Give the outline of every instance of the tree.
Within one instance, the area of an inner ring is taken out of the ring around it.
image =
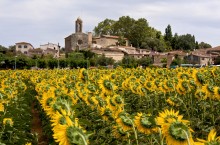
[[[68,53],[68,58],[76,60],[81,60],[85,59],[84,54],[80,52],[73,52],[69,54]]]
[[[128,16],[123,16],[121,17],[120,17],[118,21],[116,21],[113,27],[114,27],[114,35],[119,36],[124,36],[124,37],[129,39],[130,40],[132,28],[135,22],[135,19],[131,18]]]
[[[94,30],[93,30],[96,36],[105,35],[109,34],[110,35],[114,35],[114,31],[113,26],[115,23],[115,21],[110,19],[105,19],[105,20],[99,23],[98,26],[95,27]]]
[[[103,55],[99,56],[97,59],[97,60],[96,64],[102,66],[113,65],[114,63],[114,59],[112,58],[105,57],[104,53]]]
[[[178,36],[177,42],[177,46],[175,46],[179,49],[184,50],[192,50],[196,49],[196,46],[195,37],[190,34],[185,34],[187,35],[182,35]]]
[[[134,46],[138,48],[140,47],[142,42],[150,35],[152,34],[150,34],[151,30],[149,29],[151,29],[148,25],[148,23],[146,19],[142,18],[141,18],[136,21],[134,23],[131,29],[131,34],[129,35],[132,35],[128,37],[130,41]]]
[[[171,43],[173,35],[172,36],[172,32],[170,24],[169,24],[165,30],[164,40],[170,42]]]
[[[174,59],[171,63],[171,65],[176,65],[180,66],[182,63],[182,62],[181,58],[177,55],[176,54]]]
[[[161,40],[156,38],[146,37],[144,41],[142,42],[141,47],[144,48],[149,49],[147,50],[152,50],[156,51],[163,52],[166,50],[166,46],[164,42],[164,41]]]
[[[198,45],[199,49],[209,48],[213,47],[209,44],[204,42],[200,42]]]
[[[173,50],[175,50],[179,49],[178,46],[178,37],[179,37],[177,33],[175,33],[171,42],[171,46]]]
[[[152,63],[153,65],[153,61],[152,58],[148,57],[142,57],[144,58],[139,58],[141,59],[137,60],[138,64],[144,67],[147,67],[151,65]]]
[[[136,60],[134,57],[128,56],[124,56],[122,60],[122,65],[127,68],[133,68],[138,66],[137,58]]]

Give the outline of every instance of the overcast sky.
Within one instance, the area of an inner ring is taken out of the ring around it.
[[[79,16],[83,21],[83,32],[92,32],[94,28],[100,22],[107,18],[115,20],[122,16],[129,16],[134,19],[143,18],[147,19],[150,26],[161,31],[163,35],[166,27],[170,23],[173,34],[177,33],[180,35],[188,33],[194,35],[198,42],[204,41],[210,44],[214,47],[220,45],[220,0],[0,0],[0,45],[6,46],[13,45],[18,42],[29,42],[36,48],[43,44],[50,42],[53,43],[59,43],[64,48],[64,38],[75,32],[75,21]]]

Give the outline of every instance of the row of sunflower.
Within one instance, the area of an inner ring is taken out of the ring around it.
[[[45,71],[31,72],[30,78],[38,94],[38,99],[43,109],[50,118],[51,123],[53,127],[54,139],[60,144],[88,144],[88,140],[89,134],[93,140],[89,142],[91,144],[98,144],[97,140],[104,141],[99,138],[93,136],[99,136],[99,132],[102,132],[102,128],[97,129],[97,120],[101,120],[104,128],[108,127],[110,131],[105,130],[105,133],[111,133],[110,138],[107,143],[115,143],[119,144],[123,142],[142,144],[155,144],[160,140],[162,145],[164,138],[167,145],[176,145],[219,143],[219,137],[216,137],[216,133],[214,129],[211,132],[207,141],[198,139],[199,142],[193,142],[196,137],[204,137],[211,128],[217,128],[218,128],[220,91],[218,86],[220,83],[218,74],[220,70],[218,68],[192,69],[179,68],[174,70],[162,69],[125,69],[119,68],[115,70],[87,70],[83,69],[73,70],[49,70]],[[187,116],[189,120],[184,120],[178,111],[173,111],[171,108],[178,110]],[[86,130],[92,131],[92,135],[86,132]],[[88,123],[94,123],[93,128]],[[196,121],[198,126],[194,125],[190,128]],[[193,130],[200,133],[194,134]],[[93,118],[99,118],[94,121]],[[88,124],[84,123],[86,119]],[[197,127],[202,126],[202,128]]]
[[[24,81],[24,79],[23,72],[19,72],[8,70],[10,71],[0,71],[0,143],[1,145],[22,144],[28,144],[28,142],[34,142],[34,136],[31,132],[31,113],[30,108],[28,103],[31,103],[27,100],[31,100],[28,96],[27,87]]]

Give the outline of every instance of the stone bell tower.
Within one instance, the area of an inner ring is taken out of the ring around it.
[[[79,16],[75,22],[75,33],[82,33],[83,22]]]

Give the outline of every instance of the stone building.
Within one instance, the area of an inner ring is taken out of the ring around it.
[[[110,46],[114,46],[118,45],[118,41],[120,37],[118,36],[104,35],[102,35],[98,37],[93,37],[92,39],[92,43],[100,46],[103,48],[109,47]],[[127,38],[123,39],[125,40],[125,46],[128,46],[128,40]]]
[[[53,56],[55,58],[59,57],[60,53],[60,48],[59,44],[55,44],[47,42],[49,43],[42,45],[40,45],[40,49],[44,51],[42,52],[44,55],[48,55],[49,54]]]
[[[17,43],[16,44],[16,53],[19,53],[20,52],[24,54],[28,55],[28,51],[34,49],[34,46],[33,48],[32,44],[25,42],[19,42]]]
[[[87,34],[86,34],[82,32],[83,28],[83,22],[79,17],[75,22],[75,33],[72,34],[65,38],[65,50],[67,53],[75,50],[81,50],[89,47],[90,44],[91,46],[92,40],[92,34],[91,32]]]

